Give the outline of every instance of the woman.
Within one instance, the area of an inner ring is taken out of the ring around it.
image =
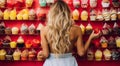
[[[61,0],[59,0],[54,4],[52,5],[48,14],[48,21],[46,27],[42,28],[41,33],[41,41],[42,41],[41,45],[42,47],[41,58],[46,58],[46,60],[43,66],[78,66],[78,65],[75,58],[72,55],[73,48],[75,47],[77,48],[77,52],[79,56],[83,56],[87,50],[92,39],[96,37],[100,34],[100,32],[96,34],[94,34],[94,31],[92,32],[85,45],[83,45],[82,34],[80,27],[74,25],[73,22],[70,10],[66,3]]]

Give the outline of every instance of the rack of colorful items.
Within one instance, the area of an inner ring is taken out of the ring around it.
[[[0,0],[0,60],[5,60],[16,61],[23,60],[36,61],[40,61],[39,55],[41,51],[40,40],[40,31],[43,26],[44,26],[45,22],[44,22],[45,20],[48,7],[44,8],[41,8],[40,5],[42,5],[40,1],[39,3],[39,0]]]
[[[87,52],[86,57],[83,58],[84,61],[84,59],[87,60],[85,59],[92,61],[101,61],[120,60],[120,46],[119,48],[120,42],[119,43],[120,37],[120,22],[119,24],[120,18],[120,1],[118,0],[71,0],[73,1],[69,0],[67,0],[68,4],[72,3],[73,4],[72,6],[74,7],[70,7],[72,10],[72,15],[73,19],[78,26],[79,24],[82,31],[84,43],[86,41],[88,37],[94,29],[97,34],[100,29],[101,33],[101,37],[93,40],[91,43],[91,45],[88,51]]]
[[[0,4],[0,38],[0,60],[31,60],[36,60],[40,61],[42,59],[39,59],[40,47],[40,35],[39,37],[40,31],[42,26],[45,25],[46,15],[49,9],[49,7],[53,2],[54,4],[54,0],[0,0],[0,2],[3,4]],[[82,28],[83,40],[86,41],[88,37],[93,30],[95,30],[96,34],[100,29],[102,33],[102,35],[100,38],[96,39],[94,39],[91,45],[89,50],[88,50],[85,58],[83,59],[100,61],[105,60],[120,60],[120,48],[119,50],[120,44],[120,22],[119,24],[120,18],[120,1],[118,0],[64,0],[70,7],[72,15],[73,20],[74,20],[76,25],[80,26],[81,30]]]

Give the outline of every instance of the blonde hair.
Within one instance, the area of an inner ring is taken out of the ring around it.
[[[72,25],[73,21],[71,16],[71,12],[69,8],[66,3],[60,0],[58,1],[54,4],[52,5],[49,11],[48,16],[47,26],[48,28],[48,33],[47,33],[49,37],[49,38],[48,42],[51,43],[52,43],[52,49],[53,49],[55,54],[63,54],[69,51],[70,46],[71,44],[69,36],[70,32],[70,28]]]

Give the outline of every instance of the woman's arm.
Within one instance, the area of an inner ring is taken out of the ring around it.
[[[41,41],[41,46],[42,48],[41,57],[46,58],[49,56],[49,50],[48,43],[46,37],[46,30],[44,29],[47,29],[43,27],[41,30],[41,35],[40,33]]]
[[[86,41],[85,45],[83,45],[82,34],[81,29],[79,27],[77,30],[78,39],[77,37],[77,47],[78,55],[83,56],[89,47],[90,44],[92,39],[99,36],[100,32],[99,30],[99,33],[95,34],[94,31],[92,32],[90,36],[89,36],[87,41]]]

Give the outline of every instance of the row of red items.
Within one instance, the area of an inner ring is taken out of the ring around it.
[[[18,7],[25,7],[23,6],[28,7],[32,7],[34,3],[35,4],[36,4],[34,0],[0,0],[0,4],[1,2],[0,7],[2,8],[7,7],[4,5],[7,5],[9,7],[15,7],[13,6]],[[83,8],[87,8],[88,6],[90,3],[90,7],[93,8],[97,7],[98,1],[96,0],[89,0],[91,1],[87,0],[63,0],[68,4],[74,4],[72,5],[76,8],[79,8],[81,4],[82,9]],[[110,4],[113,4],[114,7],[119,7],[120,5],[120,4],[119,0],[111,0],[113,1],[109,0],[102,0],[101,3],[102,7],[105,8],[110,6]],[[42,7],[46,7],[48,3],[48,5],[49,5],[55,2],[57,0],[38,0],[40,6]],[[87,3],[89,2],[89,4]]]
[[[36,39],[30,40],[29,39],[25,41],[24,40],[22,36],[19,36],[17,40],[18,41],[11,41],[13,40],[9,37],[11,36],[6,36],[5,38],[0,40],[0,44],[2,48],[18,48],[16,47],[21,48],[25,48],[23,47],[28,48],[34,47],[35,48],[40,48],[40,40]]]
[[[27,60],[32,61],[39,61],[44,60],[40,58],[42,57],[40,57],[41,55],[41,51],[40,50],[37,54],[37,51],[33,49],[30,50],[26,49],[22,51],[19,49],[14,50],[10,49],[9,50],[1,49],[0,52],[0,60],[6,60],[13,61],[11,60],[17,61],[22,60],[23,61]]]
[[[91,8],[93,8],[97,7],[97,5],[98,3],[102,5],[103,8],[107,8],[110,7],[111,3],[114,7],[119,7],[120,5],[120,1],[118,0],[103,0],[99,2],[96,0],[63,0],[68,3],[67,4],[71,5],[72,3],[75,8],[79,8],[81,6],[83,8],[87,8],[89,4]]]
[[[20,7],[18,8],[25,7],[30,8],[34,6],[34,4],[39,4],[41,7],[44,7],[48,5],[48,6],[55,2],[55,0],[38,0],[38,3],[34,0],[0,0],[0,8],[10,7],[8,8],[17,7],[17,8]]]
[[[34,2],[34,0],[0,0],[0,8],[11,7],[16,6],[17,7],[21,7],[25,6],[28,7],[32,7],[32,6]]]

